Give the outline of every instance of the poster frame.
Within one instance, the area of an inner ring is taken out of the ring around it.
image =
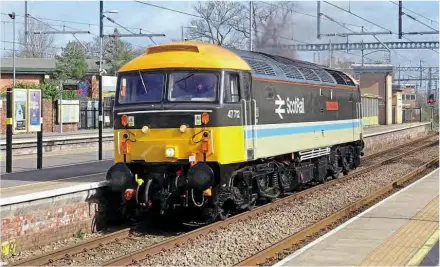
[[[13,95],[12,106],[12,113],[13,129],[13,134],[18,133],[27,133],[28,131],[28,104],[29,106],[28,97],[28,89],[18,88],[13,88],[13,92],[12,97]],[[25,100],[24,115],[26,116],[25,123],[25,129],[23,130],[17,130],[16,127],[17,122],[16,119],[16,100],[17,92],[25,92],[26,95]]]
[[[41,131],[41,124],[43,119],[42,116],[41,109],[43,104],[42,101],[42,93],[40,89],[28,89],[28,106],[27,111],[28,115],[27,119],[28,123],[28,132],[37,132]],[[31,118],[30,116],[32,107],[31,104],[31,96],[32,92],[38,92],[39,96],[39,100],[38,113],[37,115],[39,119],[39,125],[37,126],[32,126],[31,123]]]

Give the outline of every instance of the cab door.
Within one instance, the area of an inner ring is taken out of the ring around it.
[[[362,112],[362,103],[359,90],[359,85],[356,91],[351,91],[351,95],[350,97],[352,101],[353,109],[353,116],[355,120],[353,122],[353,140],[359,140],[360,136],[362,136],[363,129],[362,120],[363,115]]]
[[[256,130],[258,110],[256,101],[253,96],[252,87],[252,78],[250,73],[241,73],[240,92],[242,97],[241,98],[242,122],[244,134],[244,143],[245,159],[250,160],[256,159],[256,142],[257,134]]]

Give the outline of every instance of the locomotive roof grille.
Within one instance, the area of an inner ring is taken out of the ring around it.
[[[335,79],[338,84],[346,85],[345,80],[336,72],[331,70],[327,70],[327,72],[329,72]]]
[[[303,74],[306,79],[309,80],[320,82],[321,80],[318,76],[312,69],[303,67],[298,67],[298,68]]]
[[[243,57],[248,63],[251,67],[254,72],[258,74],[272,76],[276,76],[276,74],[272,67],[270,65],[263,61],[251,59],[246,57]]]
[[[351,78],[344,73],[343,72],[339,72],[339,75],[343,78],[347,85],[354,86],[355,86],[354,82],[351,79]]]
[[[283,63],[278,63],[277,66],[282,69],[286,76],[287,77],[293,79],[303,80],[305,79],[303,75],[298,69],[298,68],[292,65],[282,64]]]
[[[321,78],[322,82],[332,83],[336,83],[335,81],[332,77],[327,71],[320,69],[316,68],[315,70],[314,68],[314,72]]]
[[[270,55],[262,52],[252,52],[230,48],[232,51],[242,57],[248,64],[256,75],[275,76],[281,76],[280,78],[284,76],[286,80],[298,80],[307,81],[315,83],[339,84],[342,85],[355,86],[354,82],[346,75],[339,71],[328,69],[322,66],[312,63],[274,55]]]

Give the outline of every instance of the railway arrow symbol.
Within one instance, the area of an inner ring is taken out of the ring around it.
[[[275,105],[279,106],[275,109],[275,113],[277,113],[282,120],[284,116],[280,115],[286,113],[286,110],[283,108],[281,108],[285,105],[285,101],[281,99],[281,98],[278,94],[277,96],[278,100],[275,100]]]

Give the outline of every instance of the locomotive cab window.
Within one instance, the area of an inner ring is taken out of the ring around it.
[[[232,74],[228,74],[224,77],[226,77],[225,87],[224,98],[225,103],[235,103],[239,102],[239,78],[238,74],[234,74],[230,73]]]
[[[214,73],[205,72],[183,71],[173,72],[169,74],[169,88],[168,97],[169,101],[179,101],[212,102],[216,100],[218,83],[218,75]]]
[[[122,74],[119,78],[120,81],[119,84],[118,103],[123,104],[144,103],[148,103],[161,102],[162,100],[165,82],[165,73],[147,73],[139,71],[140,72],[136,72],[127,74]]]

